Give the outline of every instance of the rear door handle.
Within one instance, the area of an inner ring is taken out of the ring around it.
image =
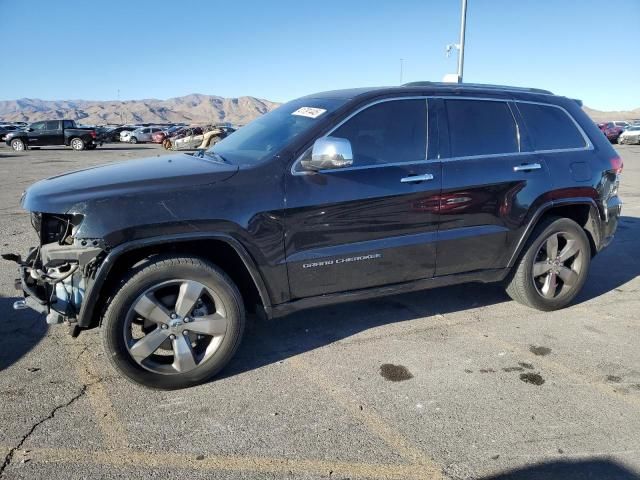
[[[431,174],[424,174],[422,175],[417,175],[401,178],[401,183],[413,183],[425,181],[433,180],[434,176]]]
[[[540,169],[543,167],[538,163],[531,163],[529,164],[525,164],[514,166],[513,169],[514,172],[535,170]]]

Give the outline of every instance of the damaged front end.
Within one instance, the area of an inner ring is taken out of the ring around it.
[[[47,324],[57,324],[65,322],[76,324],[83,301],[88,282],[93,277],[105,251],[104,241],[97,239],[77,239],[75,235],[83,219],[83,215],[38,213],[31,212],[31,222],[39,236],[40,246],[31,248],[25,260],[15,256],[11,258],[19,264],[20,278],[16,280],[16,288],[24,292],[24,299],[13,303],[16,309],[31,308],[46,315]]]

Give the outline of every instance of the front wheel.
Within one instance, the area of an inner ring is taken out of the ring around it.
[[[76,151],[80,151],[85,149],[85,143],[81,138],[75,137],[77,138],[73,138],[70,142],[70,147],[71,145],[72,149]]]
[[[130,139],[130,143],[135,144],[139,143],[138,142],[138,141],[136,137],[131,137]]]
[[[116,368],[131,380],[147,387],[159,389],[177,389],[199,384],[215,376],[231,359],[242,338],[245,322],[245,314],[241,296],[233,282],[219,268],[197,257],[162,256],[151,260],[132,274],[116,293],[104,316],[102,327],[104,344],[108,357]]]
[[[560,309],[570,304],[581,289],[587,277],[591,258],[591,246],[583,229],[575,222],[566,218],[551,217],[543,221],[534,231],[508,281],[506,290],[511,298],[523,304],[542,311],[550,311]]]
[[[20,139],[15,139],[11,141],[11,146],[14,151],[24,151],[25,149],[25,143]]]

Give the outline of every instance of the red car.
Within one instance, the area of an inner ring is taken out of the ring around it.
[[[172,136],[178,131],[185,127],[175,126],[168,129],[163,130],[159,132],[152,133],[152,142],[160,144],[167,138]]]
[[[618,126],[613,122],[608,122],[604,123],[601,123],[597,125],[611,143],[617,143],[618,138],[625,129],[619,126]]]

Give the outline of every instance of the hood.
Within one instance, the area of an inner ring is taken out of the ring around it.
[[[238,166],[214,162],[208,159],[185,154],[177,154],[133,160],[67,173],[37,182],[27,189],[22,198],[22,207],[29,211],[53,213],[74,213],[74,205],[108,198],[148,194],[152,192],[165,192],[177,189],[183,190],[227,180],[238,171]]]

